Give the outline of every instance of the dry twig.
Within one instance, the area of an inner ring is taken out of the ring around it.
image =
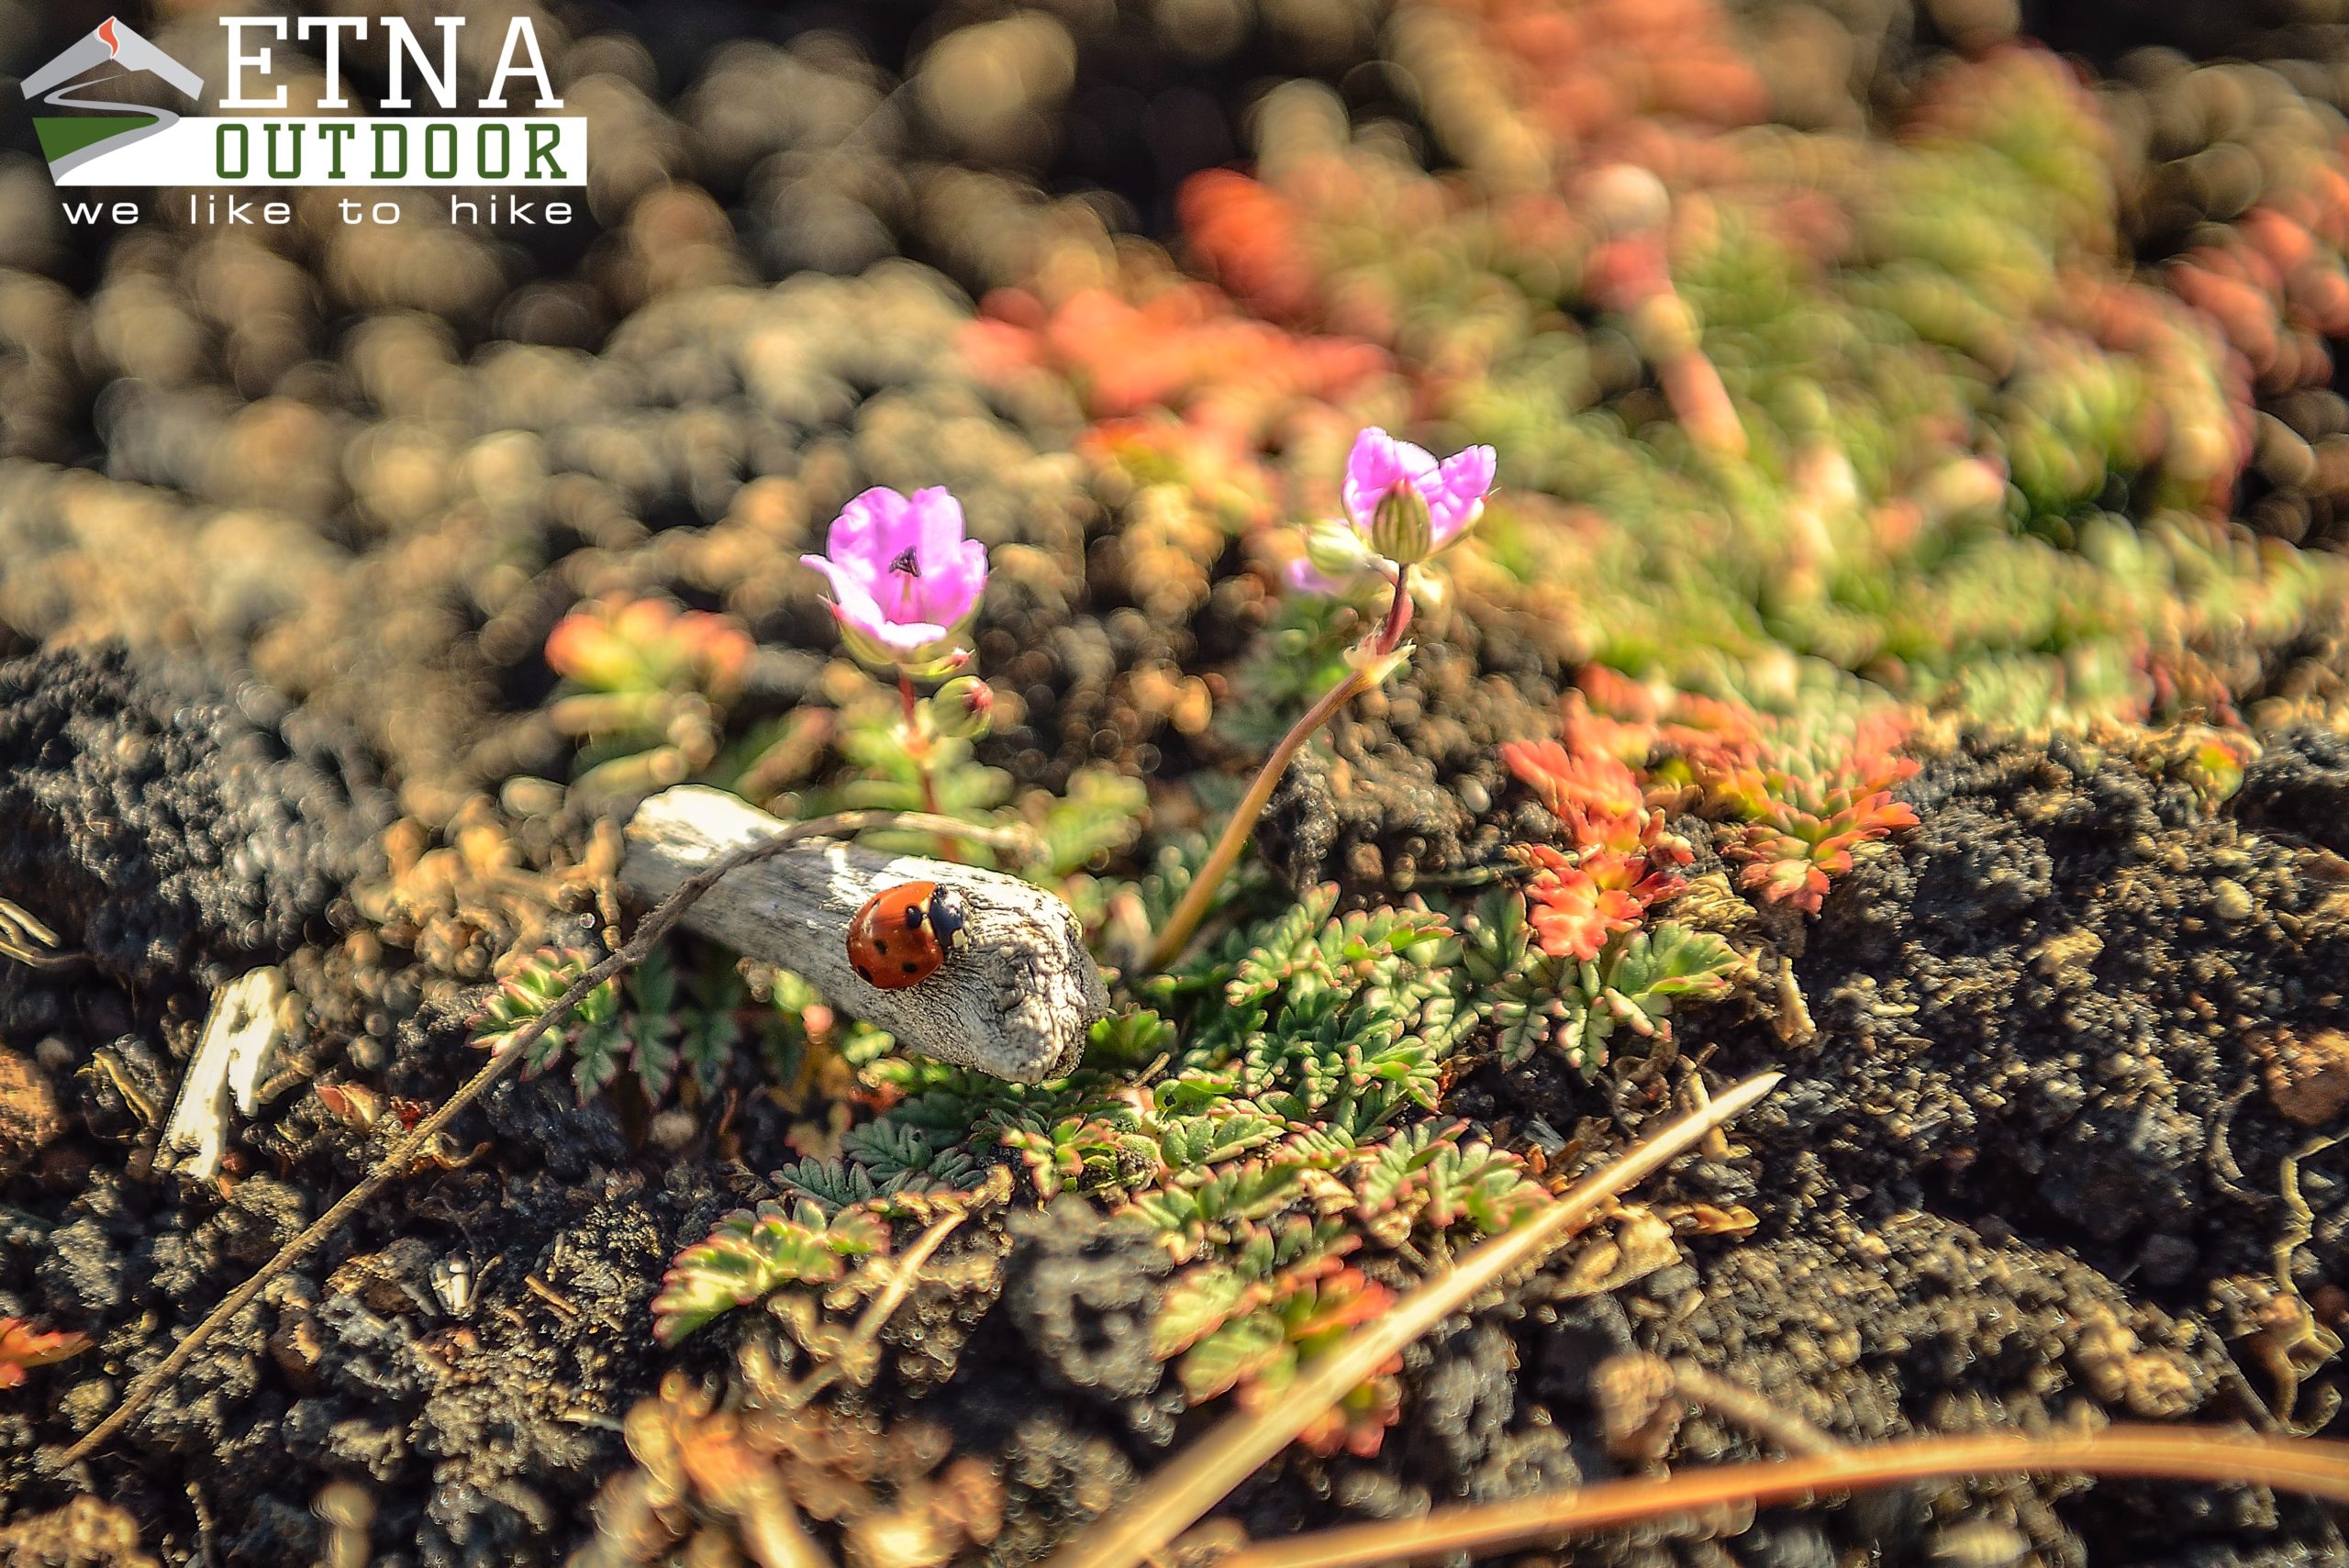
[[[1687,1358],[1673,1358],[1668,1363],[1675,1388],[1681,1397],[1745,1429],[1748,1432],[1793,1454],[1822,1455],[1842,1451],[1843,1445],[1797,1412],[1772,1402],[1766,1396],[1710,1373]]]
[[[1019,1083],[1037,1083],[1073,1072],[1081,1059],[1090,1025],[1109,1012],[1110,999],[1074,912],[1052,890],[1001,872],[835,843],[798,845],[714,889],[684,920],[687,929],[742,954],[799,973],[839,1006],[881,1029],[912,1051]],[[629,822],[621,879],[648,906],[741,845],[767,840],[780,823],[730,795],[703,786],[680,784],[643,801]],[[965,898],[967,946],[957,962],[914,986],[877,988],[856,971],[845,941],[860,911],[882,890],[918,881],[952,885]],[[1032,828],[963,826],[953,835],[961,841],[994,844],[1033,839]]]

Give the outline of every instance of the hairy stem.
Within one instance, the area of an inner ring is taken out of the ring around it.
[[[1142,967],[1144,973],[1160,973],[1174,962],[1203,920],[1220,884],[1238,862],[1258,820],[1291,762],[1309,739],[1350,702],[1375,685],[1380,662],[1398,649],[1411,617],[1408,567],[1397,572],[1391,599],[1378,633],[1350,673],[1308,711],[1273,750],[1232,816],[1210,854],[1161,929]]]
[[[934,817],[941,816],[932,767],[930,741],[921,729],[916,691],[911,678],[900,669],[899,684],[907,752],[916,768],[922,810]],[[959,860],[960,840],[942,832],[937,837],[941,859]]]

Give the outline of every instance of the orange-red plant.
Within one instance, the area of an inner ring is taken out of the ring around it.
[[[1526,889],[1529,919],[1541,950],[1551,956],[1596,960],[1610,936],[1635,930],[1649,907],[1678,893],[1686,884],[1672,870],[1693,858],[1687,844],[1664,830],[1664,814],[1647,806],[1639,777],[1620,758],[1605,751],[1572,752],[1556,741],[1511,742],[1502,747],[1503,761],[1565,826],[1576,847],[1572,855],[1549,845],[1529,845],[1525,851],[1537,873]]]
[[[1028,369],[1048,372],[1070,382],[1096,419],[1130,417],[1155,408],[1174,409],[1202,436],[1235,450],[1254,450],[1297,406],[1335,399],[1390,370],[1389,357],[1375,345],[1337,338],[1303,336],[1238,314],[1225,296],[1208,284],[1184,284],[1165,288],[1136,305],[1104,289],[1086,289],[1054,306],[1016,290],[993,293],[963,339],[966,354],[982,375],[1000,379]]]
[[[1679,890],[1667,867],[1686,863],[1687,851],[1663,831],[1664,810],[1683,809],[1746,826],[1722,851],[1743,864],[1739,883],[1768,900],[1816,912],[1832,878],[1850,870],[1857,846],[1917,824],[1914,812],[1888,793],[1920,765],[1898,751],[1910,727],[1905,711],[1887,706],[1854,717],[1833,712],[1796,719],[1767,717],[1742,705],[1675,692],[1659,694],[1610,671],[1593,669],[1566,703],[1565,742],[1515,742],[1501,749],[1506,763],[1565,825],[1581,852],[1572,860],[1545,846],[1529,851],[1540,870],[1527,892],[1530,917],[1547,953],[1590,958],[1613,932],[1633,929],[1648,906]]]
[[[53,1363],[83,1352],[91,1344],[87,1336],[74,1331],[44,1331],[34,1329],[29,1322],[12,1317],[0,1317],[0,1390],[23,1385],[28,1369]]]

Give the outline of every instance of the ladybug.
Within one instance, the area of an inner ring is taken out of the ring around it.
[[[869,899],[852,919],[846,943],[849,961],[860,976],[876,988],[898,989],[913,985],[935,973],[951,954],[969,945],[966,906],[960,892],[925,880],[887,887]]]

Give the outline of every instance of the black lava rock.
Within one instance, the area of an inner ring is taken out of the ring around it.
[[[282,701],[251,683],[225,688],[191,665],[139,662],[119,646],[89,651],[61,648],[0,665],[0,889],[103,970],[137,984],[187,977],[216,984],[233,965],[284,956],[354,874],[388,815],[386,800],[351,761],[285,712]]]

